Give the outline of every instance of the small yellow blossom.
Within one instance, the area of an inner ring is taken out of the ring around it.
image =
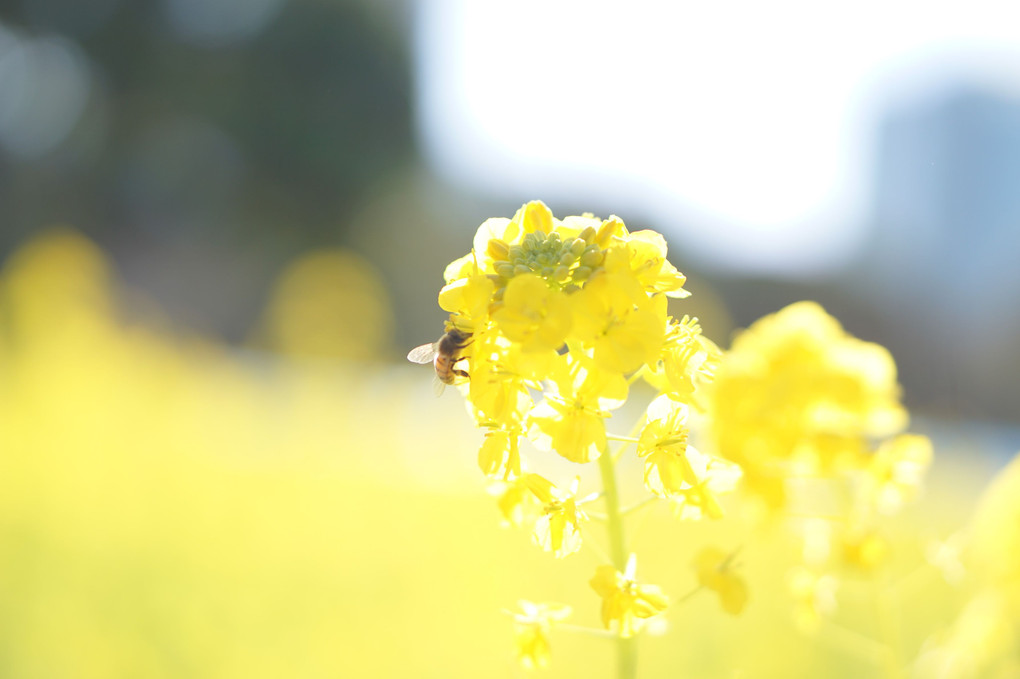
[[[686,298],[691,294],[682,288],[687,278],[666,260],[667,246],[662,234],[649,230],[632,232],[627,240],[630,268],[634,275],[648,292],[661,292],[672,298]]]
[[[518,659],[526,670],[542,669],[548,667],[551,655],[550,631],[554,624],[566,619],[571,614],[571,608],[567,605],[555,603],[538,603],[522,600],[518,602],[522,612],[513,614]]]
[[[578,509],[576,499],[578,484],[576,479],[569,491],[562,491],[542,476],[533,473],[524,475],[525,483],[542,505],[543,515],[536,521],[533,532],[533,539],[543,550],[552,552],[556,558],[562,558],[579,550],[582,544],[580,522],[588,517]]]
[[[678,493],[669,497],[670,504],[676,517],[682,520],[719,519],[724,516],[724,511],[718,499],[719,495],[733,491],[737,486],[743,474],[739,465],[704,453],[688,445],[685,455],[690,482],[684,485]]]
[[[837,609],[836,590],[839,584],[834,576],[822,573],[799,565],[789,572],[786,583],[795,601],[794,622],[803,632],[814,632],[824,619],[833,615]]]
[[[481,274],[455,280],[446,286],[439,292],[439,303],[440,307],[451,313],[451,324],[462,330],[470,330],[483,327],[488,319],[488,309],[496,286],[491,279]]]
[[[736,615],[742,612],[748,600],[748,590],[745,580],[734,572],[734,552],[727,553],[716,547],[706,547],[701,550],[695,559],[694,564],[699,583],[704,587],[717,593],[723,609],[731,615]]]
[[[618,572],[612,565],[604,565],[597,567],[595,576],[590,580],[590,585],[602,599],[601,618],[606,630],[615,622],[620,636],[625,638],[633,636],[638,630],[642,620],[661,614],[669,605],[668,598],[658,586],[638,584],[634,579],[634,560],[632,556],[625,573]]]
[[[490,429],[486,434],[478,456],[479,467],[485,475],[493,478],[500,477],[507,480],[521,476],[521,464],[519,446],[521,434],[520,430]]]
[[[609,410],[617,408],[626,400],[628,389],[625,379],[621,375],[607,372],[593,366],[585,367],[580,359],[568,357],[555,377],[556,392],[546,395],[544,401],[533,409],[528,417],[527,437],[540,449],[553,451],[571,461],[582,463],[597,459],[606,447],[605,419],[610,416]]]
[[[470,349],[468,370],[470,378],[467,388],[469,404],[478,423],[513,428],[521,425],[527,412],[534,406],[526,384],[527,376],[523,374],[520,366],[514,359],[517,353],[509,342],[492,328],[473,335]]]
[[[518,527],[533,526],[534,522],[542,515],[542,506],[532,491],[525,476],[520,476],[507,481],[495,481],[489,487],[489,492],[497,497],[497,504],[502,516],[502,525],[507,526]]]
[[[657,389],[670,395],[673,399],[689,403],[693,402],[696,389],[712,380],[717,366],[722,356],[721,350],[712,342],[702,335],[698,319],[685,316],[678,322],[670,319],[667,324],[667,328],[664,343],[657,363],[650,366],[643,374],[644,378]]]
[[[890,551],[889,542],[874,529],[847,530],[841,537],[842,556],[845,563],[864,571],[873,571],[887,561]]]
[[[742,474],[737,464],[701,453],[688,444],[687,406],[672,400],[669,396],[664,394],[653,400],[646,412],[647,423],[643,429],[637,444],[637,454],[645,460],[645,485],[653,494],[670,499],[679,519],[699,519],[705,516],[716,519],[722,517],[723,512],[716,495],[733,490]]]
[[[551,289],[542,278],[534,274],[526,274],[512,279],[506,286],[502,307],[492,315],[497,326],[508,339],[520,345],[524,352],[559,349],[563,344],[572,323],[571,305],[568,296],[563,292]]]
[[[687,406],[675,402],[665,394],[654,399],[647,411],[647,423],[641,432],[637,447],[637,454],[645,460],[644,480],[649,490],[659,496],[674,496],[697,482],[690,471],[686,456],[689,432],[686,423],[688,411]]]
[[[923,436],[904,434],[893,438],[882,443],[872,458],[866,470],[867,495],[878,511],[884,514],[891,514],[915,496],[932,458],[932,447],[930,439]]]
[[[598,366],[610,372],[628,373],[657,360],[665,335],[665,297],[661,303],[649,297],[635,278],[619,273],[603,273],[592,278],[577,295],[574,311],[574,325],[573,334],[591,350],[593,359]]]

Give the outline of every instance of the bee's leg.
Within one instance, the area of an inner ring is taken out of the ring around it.
[[[469,374],[467,370],[462,368],[458,368],[454,367],[452,370],[453,374],[464,378],[469,379]],[[467,357],[461,357],[456,361],[454,365],[461,363],[468,360]]]

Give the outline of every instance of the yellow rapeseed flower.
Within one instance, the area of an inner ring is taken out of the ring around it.
[[[525,483],[542,505],[543,514],[534,524],[533,539],[543,550],[552,552],[555,557],[561,558],[579,550],[582,543],[580,523],[588,517],[577,507],[576,495],[578,486],[577,479],[568,491],[563,491],[542,476],[533,473],[524,475]]]
[[[590,582],[591,587],[602,598],[601,619],[606,629],[611,629],[615,622],[619,636],[626,638],[632,636],[638,631],[642,620],[661,614],[669,605],[669,599],[658,586],[638,584],[634,579],[634,559],[632,555],[624,574],[620,572],[610,565],[602,565],[597,567],[595,575]]]
[[[672,298],[686,298],[691,294],[682,288],[687,278],[666,260],[667,250],[666,242],[662,235],[649,229],[630,234],[626,242],[627,251],[629,256],[629,268],[645,290],[652,292],[660,292]]]
[[[665,394],[654,399],[647,409],[647,423],[641,432],[637,447],[637,453],[645,462],[644,480],[649,491],[660,496],[673,496],[696,483],[686,458],[689,431],[686,424],[688,409],[686,405],[675,402]]]
[[[529,439],[541,449],[553,451],[571,461],[584,463],[597,459],[606,447],[605,419],[610,416],[609,411],[622,405],[627,398],[628,388],[622,375],[604,371],[594,366],[584,366],[584,361],[568,356],[554,377],[555,391],[547,394],[543,402],[532,410],[527,421]]]
[[[694,398],[696,389],[712,380],[717,366],[722,356],[721,350],[710,340],[703,336],[697,319],[684,315],[680,321],[668,320],[664,343],[657,363],[648,367],[643,374],[644,378],[658,390],[668,394],[675,400],[698,405]]]
[[[526,670],[530,670],[546,668],[549,664],[551,656],[550,631],[554,624],[568,618],[572,609],[567,605],[556,603],[538,603],[522,600],[518,602],[522,612],[513,614],[518,659]]]
[[[484,327],[487,320],[492,296],[495,291],[495,283],[485,275],[474,275],[457,279],[445,286],[439,293],[439,306],[451,314],[450,325],[466,332],[471,332]]]
[[[505,481],[496,481],[490,485],[489,490],[497,499],[497,504],[503,518],[502,525],[516,527],[531,526],[542,514],[542,506],[530,488],[526,476],[524,475]]]
[[[663,394],[653,400],[646,413],[647,423],[642,431],[637,444],[637,454],[645,460],[644,476],[646,487],[655,495],[669,498],[678,517],[683,519],[722,518],[723,512],[716,496],[734,489],[742,472],[734,463],[704,454],[689,445],[687,424],[688,407]]]
[[[704,453],[688,445],[685,455],[687,466],[686,472],[691,480],[682,487],[678,493],[672,495],[668,498],[675,516],[681,520],[720,519],[725,515],[718,498],[719,495],[733,491],[737,486],[744,473],[739,465]]]
[[[578,294],[574,307],[574,335],[590,350],[595,363],[605,370],[622,374],[632,372],[647,363],[655,363],[665,338],[665,298],[650,298],[635,277],[621,273],[603,273],[592,278]]]
[[[507,480],[521,476],[521,463],[519,445],[521,434],[520,429],[501,429],[491,428],[486,434],[484,441],[479,451],[478,457],[479,467],[486,476]]]
[[[528,378],[519,362],[514,360],[520,351],[494,329],[487,329],[473,334],[468,361],[469,381],[467,387],[469,405],[478,423],[482,425],[512,428],[522,424],[527,413],[534,405],[526,383]]]
[[[500,330],[510,341],[519,344],[524,352],[556,350],[563,345],[572,323],[571,299],[561,291],[551,289],[539,275],[527,274],[512,279],[507,285],[504,293],[502,306],[493,314],[493,319]]]

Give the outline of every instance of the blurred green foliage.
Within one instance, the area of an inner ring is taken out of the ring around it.
[[[54,222],[69,222],[106,244],[192,239],[198,242],[261,242],[294,251],[314,244],[342,242],[351,218],[377,183],[412,156],[409,68],[405,42],[393,23],[380,18],[379,5],[350,1],[287,0],[259,31],[245,39],[197,42],[180,33],[167,16],[173,6],[189,7],[187,2],[138,1],[98,3],[90,10],[67,0],[24,0],[0,9],[1,24],[26,40],[50,39],[57,34],[78,49],[92,76],[88,103],[76,126],[57,148],[38,157],[22,158],[0,152],[0,203],[5,205],[0,254],[22,240],[27,233]],[[224,11],[244,6],[220,1],[212,5]]]

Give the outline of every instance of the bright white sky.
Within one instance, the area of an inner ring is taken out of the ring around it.
[[[509,3],[468,0],[420,0],[417,28],[417,112],[425,154],[435,168],[459,185],[501,196],[544,199],[560,217],[557,202],[588,206],[598,214],[640,215],[707,265],[744,272],[795,276],[842,265],[856,255],[865,235],[874,123],[891,104],[923,94],[950,78],[967,75],[1020,91],[1020,26],[1005,1],[856,0],[850,3],[803,0],[684,2],[630,0],[628,4],[570,0],[518,0]]]

